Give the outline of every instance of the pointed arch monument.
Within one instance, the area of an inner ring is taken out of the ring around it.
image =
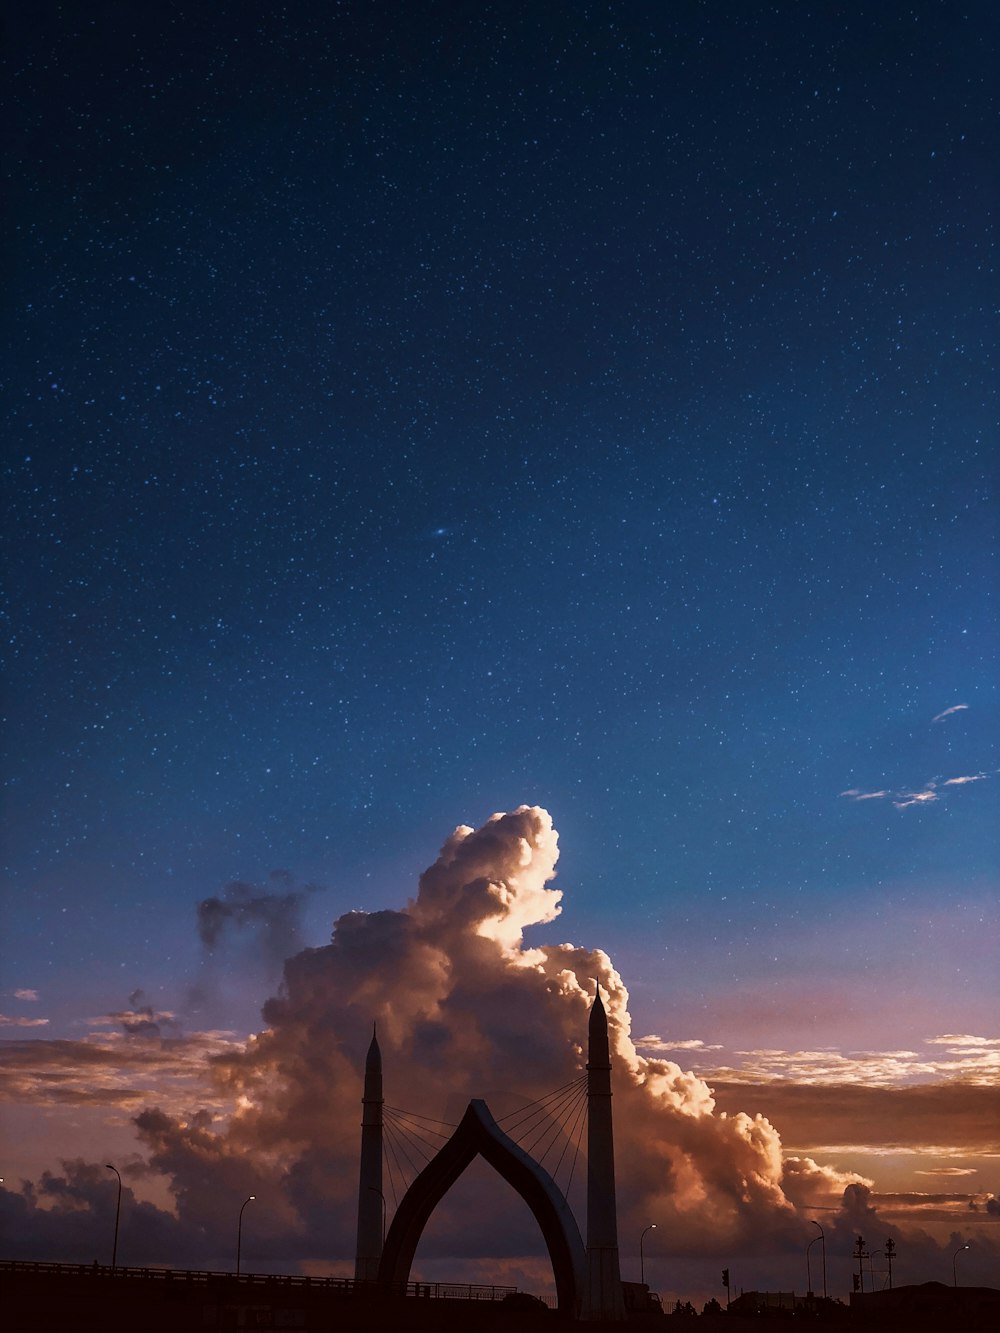
[[[410,1186],[400,1204],[387,1235],[379,1272],[379,1283],[388,1286],[404,1285],[408,1280],[413,1258],[422,1233],[436,1206],[477,1156],[482,1156],[525,1201],[539,1225],[551,1258],[560,1312],[577,1315],[585,1276],[585,1250],[577,1224],[563,1195],[547,1172],[498,1127],[484,1100],[473,1099],[454,1133]]]
[[[606,1013],[598,989],[589,1017],[587,1075],[588,1135],[587,1241],[585,1246],[569,1204],[548,1172],[499,1128],[484,1100],[473,1099],[453,1134],[408,1187],[382,1244],[376,1211],[381,1197],[382,1100],[381,1057],[374,1037],[366,1060],[356,1279],[377,1282],[387,1290],[405,1288],[421,1235],[435,1208],[475,1158],[481,1155],[526,1202],[540,1228],[551,1260],[560,1313],[571,1318],[606,1321],[625,1319],[618,1250],[611,1099],[611,1066]]]

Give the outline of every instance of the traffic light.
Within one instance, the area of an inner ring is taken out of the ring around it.
[[[853,1274],[853,1288],[854,1292],[858,1292],[860,1287],[860,1282],[858,1274]]]
[[[722,1284],[728,1291],[730,1284],[730,1276],[729,1269],[725,1268],[722,1272]]]

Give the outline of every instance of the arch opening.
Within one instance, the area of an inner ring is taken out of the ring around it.
[[[408,1282],[413,1260],[423,1230],[436,1207],[475,1158],[481,1155],[527,1204],[541,1231],[551,1261],[559,1311],[574,1318],[579,1314],[585,1274],[585,1251],[577,1224],[562,1193],[545,1169],[498,1128],[484,1100],[472,1100],[455,1132],[412,1183],[401,1202],[387,1234],[379,1270],[379,1283],[386,1288],[400,1288]]]

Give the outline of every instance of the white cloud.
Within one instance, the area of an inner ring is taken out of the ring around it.
[[[634,1044],[637,1050],[661,1053],[671,1051],[698,1051],[719,1050],[723,1048],[719,1045],[710,1045],[699,1039],[672,1039],[662,1038],[655,1034],[651,1034],[636,1039]]]
[[[947,1046],[957,1053],[968,1051],[977,1051],[987,1049],[1000,1049],[1000,1038],[989,1038],[976,1035],[962,1034],[943,1034],[938,1036],[924,1039],[925,1044]]]
[[[22,988],[14,990],[14,997],[19,1000],[34,1002],[39,1000],[39,994],[37,990],[29,988]]]
[[[925,805],[936,801],[940,799],[934,789],[934,784],[929,784],[924,790],[917,792],[908,792],[900,793],[899,799],[893,801],[894,808],[903,809],[918,805]]]

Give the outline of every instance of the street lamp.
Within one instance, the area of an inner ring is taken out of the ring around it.
[[[868,1256],[869,1264],[869,1273],[871,1281],[871,1288],[873,1292],[875,1289],[875,1274],[873,1266],[873,1262],[874,1258],[883,1255],[884,1251],[870,1251]]]
[[[825,1249],[825,1234],[820,1224],[814,1220],[810,1220],[812,1225],[816,1225],[819,1231],[822,1242],[823,1270],[823,1294],[825,1300],[827,1298],[826,1252]]]
[[[970,1246],[968,1243],[958,1248],[953,1255],[953,1286],[957,1286],[957,1269],[956,1265],[957,1261],[957,1255],[964,1250],[968,1250]]]
[[[640,1282],[644,1285],[644,1264],[643,1243],[645,1235],[650,1229],[656,1229],[656,1224],[649,1224],[642,1232],[640,1238]]]
[[[806,1251],[807,1267],[807,1296],[812,1299],[813,1293],[811,1270],[810,1253],[812,1246],[820,1241],[822,1237],[818,1236],[810,1241],[807,1245]]]
[[[122,1185],[121,1177],[116,1167],[111,1164],[106,1164],[106,1169],[112,1170],[116,1175],[118,1182],[116,1213],[114,1235],[112,1263],[112,1273],[114,1274],[116,1270],[117,1247],[118,1239]]]
[[[256,1196],[250,1195],[244,1202],[240,1209],[238,1227],[237,1259],[236,1266],[236,1272],[237,1278],[240,1274],[241,1254],[242,1221],[244,1210],[248,1203],[255,1200]]]

